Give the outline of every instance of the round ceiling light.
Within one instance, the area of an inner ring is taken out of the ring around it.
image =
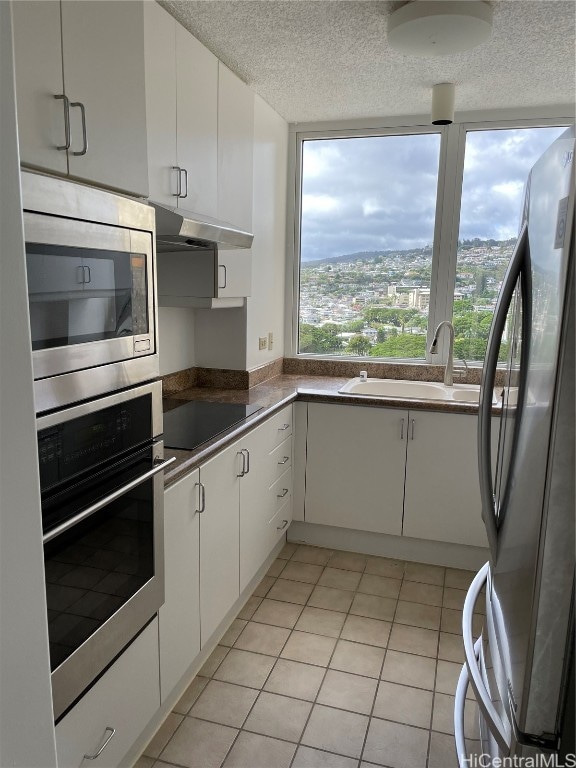
[[[392,13],[389,18],[388,31],[388,40],[390,45],[403,53],[420,56],[432,56],[454,54],[473,48],[489,39],[492,26],[492,10],[488,4],[479,0],[447,0],[440,2],[433,0],[413,0]]]

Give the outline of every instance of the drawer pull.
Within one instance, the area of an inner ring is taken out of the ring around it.
[[[289,460],[290,457],[286,456],[285,455],[281,461],[278,461],[278,465],[282,465],[286,464]]]
[[[277,429],[279,430],[277,431],[283,431],[287,430],[290,426],[290,424],[285,424]]]
[[[115,728],[108,726],[104,732],[104,737],[107,733],[109,734],[98,751],[94,754],[90,755],[86,754],[84,755],[84,759],[93,760],[100,756],[109,743],[116,732]]]
[[[277,530],[284,530],[287,526],[289,521],[287,520],[283,520],[282,523],[284,523],[280,526],[277,526]]]
[[[277,494],[277,498],[283,498],[288,494],[289,490],[286,488],[284,488],[281,494]]]

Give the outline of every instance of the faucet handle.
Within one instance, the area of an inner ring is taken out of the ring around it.
[[[359,373],[360,381],[367,381],[367,371],[365,370],[361,370]]]
[[[463,363],[464,369],[460,368],[454,368],[453,375],[460,381],[467,381],[469,372],[469,368],[465,359],[461,359],[460,362]]]

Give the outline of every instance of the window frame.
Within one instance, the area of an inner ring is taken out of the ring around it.
[[[431,356],[429,350],[434,330],[442,320],[452,320],[452,315],[457,266],[457,245],[459,232],[466,138],[468,131],[570,126],[574,120],[563,111],[556,116],[511,118],[504,116],[481,120],[470,118],[444,126],[434,126],[421,119],[398,118],[387,121],[386,125],[377,126],[370,120],[361,125],[339,127],[335,124],[322,124],[317,127],[310,126],[300,130],[298,125],[292,126],[291,141],[289,145],[288,173],[289,183],[294,185],[289,200],[287,238],[287,275],[285,356],[298,359],[390,363],[419,365],[430,364],[445,364],[448,356],[448,334],[443,334],[438,354]],[[300,252],[303,142],[309,140],[356,138],[376,136],[415,135],[416,134],[439,134],[440,145],[429,308],[425,358],[386,358],[302,353],[298,351],[298,340],[300,297]],[[482,367],[482,361],[470,361],[471,367]]]

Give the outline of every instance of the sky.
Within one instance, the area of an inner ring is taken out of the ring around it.
[[[364,251],[407,249],[429,246],[433,242],[440,143],[439,133],[396,136],[311,140],[304,141],[303,158],[301,251],[303,262]],[[525,129],[476,131],[467,133],[459,239],[508,239],[517,235],[524,182],[532,165],[564,128]]]

